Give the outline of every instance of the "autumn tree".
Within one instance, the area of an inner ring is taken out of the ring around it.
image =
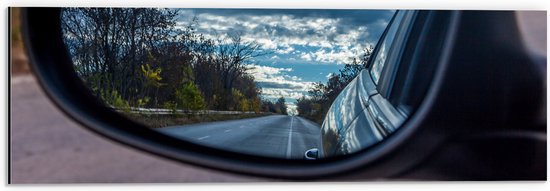
[[[158,68],[154,63],[149,63],[151,55],[161,51],[161,45],[172,39],[171,31],[175,25],[175,18],[177,11],[169,9],[137,8],[128,9],[118,8],[68,8],[62,10],[61,17],[65,43],[71,55],[77,73],[97,96],[103,91],[117,91],[122,98],[135,103],[140,97],[142,88],[146,82],[141,77],[141,65],[149,64],[153,67]]]
[[[241,34],[231,34],[227,37],[210,39],[197,32],[195,27],[198,23],[198,18],[191,18],[187,25],[176,25],[177,9],[139,8],[68,8],[63,10],[61,15],[64,40],[70,53],[77,73],[94,94],[108,104],[127,105],[135,107],[149,107],[180,108],[192,110],[205,109],[251,111],[260,112],[262,105],[260,97],[261,89],[257,87],[253,77],[247,73],[248,65],[254,62],[254,58],[266,54],[255,41],[244,41]]]

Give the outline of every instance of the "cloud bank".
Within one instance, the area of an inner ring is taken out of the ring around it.
[[[261,45],[262,50],[272,53],[255,59],[255,64],[251,66],[250,74],[254,76],[259,86],[263,88],[263,94],[266,99],[275,99],[281,96],[294,100],[306,94],[308,89],[312,86],[314,80],[320,76],[326,79],[327,73],[319,72],[312,72],[306,67],[293,67],[299,65],[306,65],[310,67],[316,67],[320,65],[328,65],[333,66],[335,72],[345,64],[350,62],[352,58],[361,54],[367,46],[375,45],[394,12],[393,10],[290,10],[265,9],[180,9],[177,24],[181,27],[189,25],[193,17],[197,17],[197,22],[194,26],[199,33],[214,39],[227,37],[233,35],[240,35],[244,41],[254,41]]]

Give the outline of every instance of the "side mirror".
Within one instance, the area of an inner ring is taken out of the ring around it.
[[[68,115],[90,130],[113,140],[146,152],[184,163],[244,174],[291,179],[352,178],[356,179],[383,178],[450,180],[546,180],[546,93],[546,54],[538,55],[526,48],[522,34],[515,30],[500,30],[517,28],[516,13],[511,11],[405,11],[394,31],[387,28],[384,36],[394,36],[391,41],[380,41],[373,53],[373,64],[380,55],[380,62],[361,74],[337,96],[330,113],[319,115],[322,104],[308,104],[311,115],[326,116],[323,128],[301,117],[282,115],[287,108],[283,98],[275,103],[266,103],[264,108],[279,114],[253,120],[241,119],[224,124],[214,122],[200,128],[174,127],[177,134],[185,134],[193,139],[181,139],[145,125],[141,122],[185,123],[204,118],[204,113],[217,114],[217,119],[224,119],[229,115],[253,115],[255,111],[233,111],[239,104],[216,106],[225,107],[219,110],[208,110],[198,90],[200,86],[189,83],[169,87],[165,81],[188,71],[186,67],[180,70],[158,69],[144,63],[169,64],[161,60],[169,57],[149,58],[148,47],[157,43],[144,44],[141,58],[149,59],[135,66],[133,72],[142,76],[140,81],[135,78],[129,78],[138,89],[97,80],[102,87],[119,89],[93,92],[93,88],[86,85],[75,68],[84,68],[93,77],[110,67],[83,66],[81,60],[73,60],[65,42],[72,43],[73,35],[62,35],[62,8],[23,8],[22,15],[23,37],[35,75],[52,101]],[[219,83],[219,89],[224,89],[208,99],[216,101],[230,96],[243,97],[238,92],[218,80],[219,75],[213,75],[210,81]],[[255,148],[272,153],[284,153],[285,158],[267,156],[224,149],[229,148]],[[222,53],[211,54],[215,55],[193,60],[205,61],[200,77],[210,74],[206,63]],[[89,52],[88,47],[98,47],[83,33],[82,52]],[[121,74],[113,70],[104,78],[126,83]],[[165,100],[155,99],[159,88],[172,87],[165,95]],[[131,91],[142,91],[136,99],[126,99]],[[231,135],[248,140],[248,145],[232,140]],[[134,57],[129,54],[121,57],[136,65]],[[259,106],[259,98],[242,103]],[[211,63],[227,64],[233,57]],[[167,42],[162,47],[172,48],[177,42]],[[173,56],[186,57],[191,54],[176,52]],[[308,147],[303,160],[295,160]],[[105,46],[104,52],[110,55],[112,46]],[[541,12],[542,23],[546,23],[546,15]],[[158,111],[155,119],[151,118],[151,111]],[[535,35],[545,42],[546,35]],[[112,108],[111,105],[123,109],[124,113]],[[257,131],[265,134],[251,138]],[[107,62],[117,66],[124,62]],[[200,134],[202,130],[213,133],[205,135]],[[226,45],[222,44],[220,49],[226,51]],[[173,73],[162,78],[158,75]],[[173,65],[182,63],[175,59]],[[225,147],[215,147],[216,142]],[[261,129],[259,124],[268,124]],[[159,111],[157,105],[165,108]],[[102,58],[91,60],[106,61]],[[169,100],[178,97],[179,101]],[[402,35],[398,31],[408,32]]]
[[[306,151],[305,151],[304,155],[304,159],[307,160],[317,160],[319,157],[319,152],[318,148],[313,148],[311,149],[310,149]]]

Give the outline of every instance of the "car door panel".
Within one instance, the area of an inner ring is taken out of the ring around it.
[[[339,144],[342,139],[343,134],[346,130],[344,129],[351,124],[356,117],[362,113],[365,108],[361,99],[358,92],[358,78],[356,78],[350,82],[338,96],[333,103],[328,112],[323,123],[322,134],[324,152],[329,155],[334,152],[334,147]],[[324,141],[329,139],[332,141]]]
[[[368,103],[370,96],[374,95],[378,93],[378,91],[376,88],[376,86],[372,80],[372,79],[368,70],[363,70],[358,76],[359,80],[358,81],[357,89],[358,93],[358,97],[361,99],[363,107],[364,105],[365,107]]]
[[[343,141],[340,144],[340,154],[348,154],[356,152],[360,150],[371,146],[383,140],[385,136],[376,126],[374,120],[367,110],[365,109],[348,127],[345,132]]]
[[[405,121],[406,117],[403,113],[399,112],[393,105],[379,94],[376,94],[371,97],[367,110],[372,117],[376,125],[381,128],[382,131],[384,131],[386,135],[391,133],[401,126],[404,121]]]

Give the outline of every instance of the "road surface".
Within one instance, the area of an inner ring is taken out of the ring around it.
[[[272,157],[292,159],[302,159],[306,150],[313,148],[318,148],[318,144],[320,136],[320,127],[312,122],[297,116],[275,115],[261,117],[217,122],[202,123],[190,125],[166,127],[158,130],[169,135],[197,143],[228,150],[250,154]]]
[[[254,182],[271,180],[249,176],[245,176],[207,169],[176,162],[135,150],[103,138],[86,130],[78,124],[69,119],[47,99],[32,76],[27,75],[12,77],[10,120],[11,118],[10,135],[10,183],[168,183],[191,182]]]

